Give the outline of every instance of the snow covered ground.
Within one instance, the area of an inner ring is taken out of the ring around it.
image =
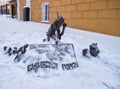
[[[8,57],[8,56],[4,54],[3,47],[4,45],[12,47],[16,46],[19,47],[25,44],[42,44],[43,42],[43,38],[47,37],[46,36],[46,33],[50,25],[32,22],[25,22],[12,19],[7,16],[0,15],[0,89],[120,89],[120,55],[120,37],[118,37],[106,35],[79,30],[71,28],[67,28],[63,37],[61,41],[67,43],[73,43],[74,45],[76,55],[78,63],[79,63],[79,67],[73,70],[67,71],[59,70],[45,71],[38,77],[36,77],[37,73],[33,75],[32,73],[28,73],[26,69],[26,65],[22,62],[18,63],[14,63],[13,60],[14,56],[12,56]],[[100,52],[99,57],[92,57],[89,59],[85,57],[82,56],[82,51],[84,48],[88,48],[91,43],[92,43],[94,42],[98,43],[98,48],[99,46]]]

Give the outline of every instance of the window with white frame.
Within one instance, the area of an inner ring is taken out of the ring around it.
[[[49,2],[45,2],[43,3],[42,4],[42,22],[49,22]]]

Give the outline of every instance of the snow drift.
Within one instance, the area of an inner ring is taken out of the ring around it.
[[[41,41],[45,36],[45,34],[47,31],[50,25],[38,23],[30,22],[24,22],[11,19],[5,16],[0,16],[0,67],[0,89],[120,89],[120,55],[119,57],[120,51],[120,46],[119,48],[120,41],[120,37],[117,37],[111,36],[95,33],[78,30],[71,28],[67,28],[65,32],[65,34],[62,39],[62,42],[74,44],[76,59],[79,65],[79,67],[73,70],[68,71],[60,70],[43,69],[38,72],[27,73],[26,64],[22,61],[18,63],[14,63],[13,58],[14,60],[15,55],[9,56],[4,54],[3,47],[3,46],[18,47],[19,47],[25,44],[45,44]],[[100,53],[98,57],[93,57],[89,58],[89,59],[83,56],[82,55],[82,50],[87,47],[94,42],[98,43],[98,47],[100,48]],[[33,55],[37,55],[37,53],[33,52],[33,49],[29,54]],[[44,54],[42,57],[46,57]],[[27,57],[27,53],[26,56],[24,57]],[[52,48],[49,49],[52,50]]]

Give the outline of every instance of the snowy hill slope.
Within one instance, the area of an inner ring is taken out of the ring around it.
[[[79,63],[79,67],[73,70],[68,71],[58,70],[53,70],[49,69],[43,70],[37,73],[28,73],[26,69],[26,65],[21,61],[20,63],[13,63],[14,55],[9,57],[3,53],[3,46],[7,46],[14,47],[14,46],[19,47],[25,44],[43,44],[42,39],[47,36],[45,36],[48,29],[50,25],[31,22],[24,22],[11,19],[5,16],[0,16],[0,68],[0,89],[120,89],[120,55],[119,57],[120,51],[120,46],[119,48],[120,41],[120,37],[117,37],[111,36],[95,33],[78,30],[72,28],[68,28],[66,29],[65,34],[62,39],[62,42],[71,43],[75,44],[74,45],[75,51],[78,63]],[[94,58],[93,56],[89,59],[82,56],[82,49],[87,48],[92,42],[97,42],[100,49],[100,52],[99,57]]]

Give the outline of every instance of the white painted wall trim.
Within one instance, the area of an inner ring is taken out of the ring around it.
[[[26,0],[26,6],[31,7],[31,0]]]
[[[49,22],[49,19],[47,20],[45,20],[45,5],[49,5],[49,2],[43,2],[42,5],[42,21],[40,22]],[[49,6],[48,8],[48,12],[47,12],[49,16]],[[48,19],[49,17],[50,16],[47,17]]]
[[[17,0],[17,19],[20,20],[20,0]]]

